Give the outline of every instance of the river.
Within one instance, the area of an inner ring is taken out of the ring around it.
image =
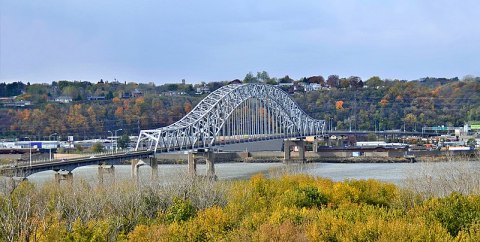
[[[223,163],[215,164],[215,171],[219,180],[245,179],[257,173],[263,173],[269,175],[281,174],[286,171],[290,173],[299,173],[328,178],[337,181],[348,179],[374,179],[392,183],[403,186],[407,180],[424,179],[442,180],[446,177],[453,177],[468,174],[480,177],[480,162],[476,161],[466,161],[464,162],[396,163],[313,163],[301,165],[286,165],[279,163]],[[159,181],[168,181],[186,175],[187,165],[168,165],[158,165],[158,177]],[[92,182],[98,182],[97,174],[98,170],[97,166],[86,166],[77,168],[73,172],[74,180],[81,179]],[[104,179],[109,179],[122,180],[131,179],[131,166],[127,165],[119,165],[115,167],[115,176],[108,174],[104,174]],[[32,182],[38,184],[54,180],[54,171],[46,171],[31,175],[27,178]],[[148,166],[143,166],[139,168],[140,182],[150,182],[152,169]],[[197,174],[206,174],[206,169],[205,165],[197,165]]]

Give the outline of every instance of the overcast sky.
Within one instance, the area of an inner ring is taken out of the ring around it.
[[[180,82],[184,78],[187,82],[216,81],[241,79],[249,72],[266,71],[273,77],[289,76],[296,79],[304,76],[337,74],[345,77],[356,75],[365,79],[378,74],[381,78],[416,79],[427,76],[440,77],[462,77],[468,74],[480,76],[480,2],[476,0],[449,1],[445,0],[294,0],[207,0],[199,1],[161,0],[155,1],[133,0],[0,0],[0,81],[12,81],[49,82],[59,80],[84,80],[88,81],[109,80],[164,83]]]

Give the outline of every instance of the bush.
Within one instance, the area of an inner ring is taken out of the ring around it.
[[[173,203],[168,209],[165,217],[166,217],[167,222],[176,222],[185,221],[195,216],[196,212],[196,210],[191,203],[190,200],[184,200],[176,197],[173,199]]]

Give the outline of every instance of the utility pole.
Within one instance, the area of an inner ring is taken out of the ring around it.
[[[29,137],[24,137],[29,139],[29,165],[32,166],[32,149],[31,138]]]
[[[51,147],[50,145],[49,147],[49,160],[51,161],[52,160]],[[51,140],[51,136],[56,135],[58,134],[56,133],[52,133],[54,134],[49,135],[49,142]]]
[[[117,131],[121,131],[124,129],[118,129],[116,130],[115,131],[115,153],[119,152],[118,151],[118,142]]]
[[[111,134],[110,141],[111,143],[112,153],[113,155],[113,135],[114,135],[112,131],[109,130],[108,132]]]

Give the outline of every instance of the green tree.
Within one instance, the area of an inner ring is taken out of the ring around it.
[[[259,82],[258,78],[253,75],[252,72],[248,72],[250,73],[247,73],[243,81],[245,83],[257,83]]]
[[[103,151],[104,149],[103,144],[99,142],[95,143],[91,148],[92,152],[94,152],[98,153]]]
[[[477,145],[477,141],[473,138],[469,138],[471,139],[468,139],[467,144],[468,146],[473,148]]]
[[[117,143],[119,148],[123,149],[128,148],[130,142],[130,138],[129,138],[128,134],[124,134],[118,139]]]
[[[185,200],[175,197],[173,200],[173,204],[171,205],[167,211],[166,216],[166,220],[169,222],[176,222],[185,221],[192,217],[196,215],[196,210],[193,206],[190,200]]]

